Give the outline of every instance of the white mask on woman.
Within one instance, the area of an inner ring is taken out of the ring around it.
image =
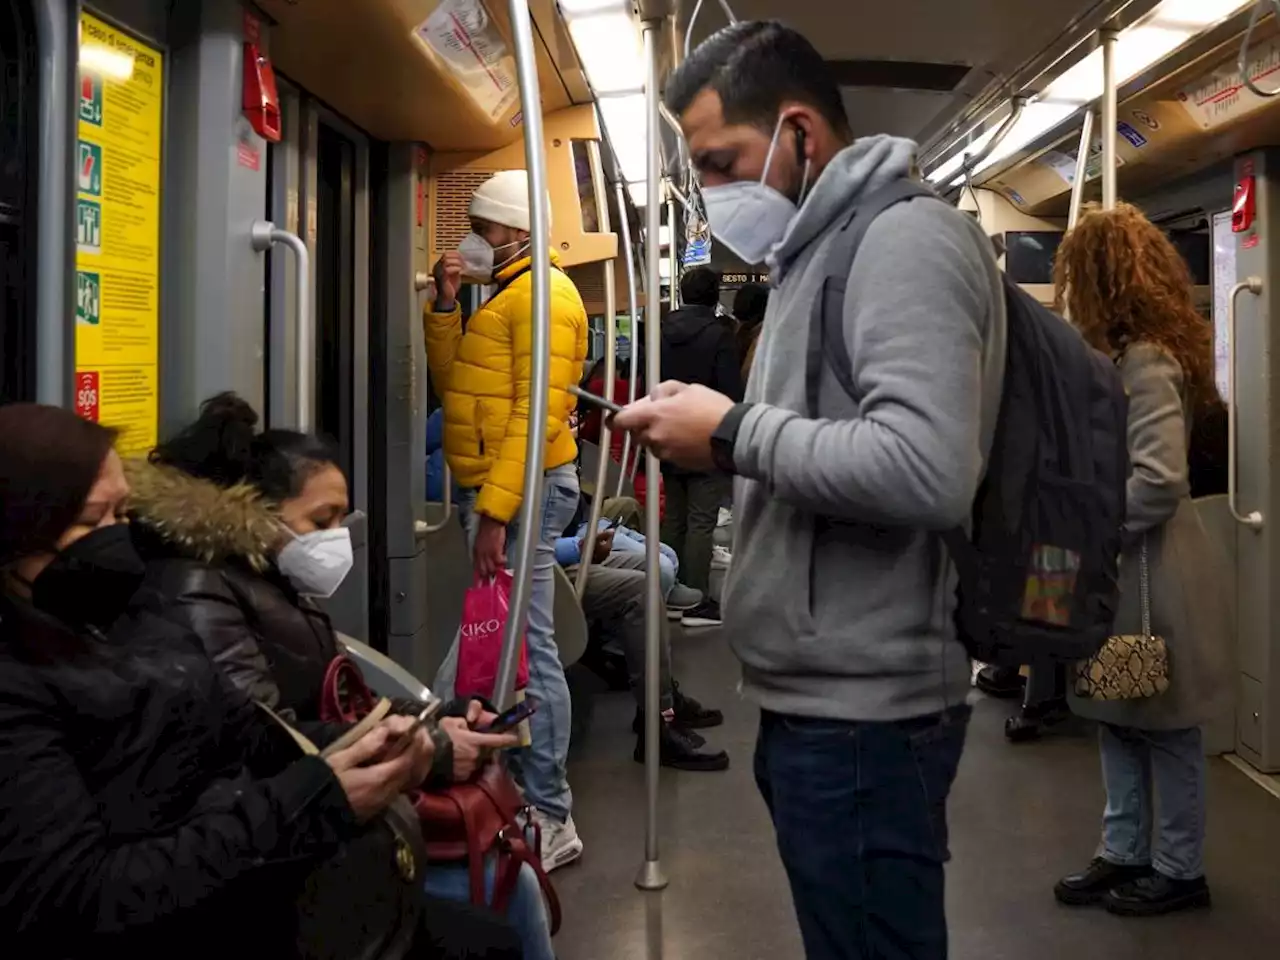
[[[495,249],[487,240],[472,231],[459,243],[458,252],[463,262],[463,275],[487,283],[491,283],[496,269],[500,269],[523,253],[524,241],[515,241],[502,245]],[[495,265],[496,250],[504,250],[512,246],[521,247],[512,256]]]
[[[293,538],[280,552],[277,563],[279,569],[302,595],[327,599],[336,592],[352,569],[354,561],[350,532],[346,527],[314,531],[303,535],[291,534]]]

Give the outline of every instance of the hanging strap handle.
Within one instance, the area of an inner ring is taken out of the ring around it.
[[[1153,637],[1152,624],[1148,546],[1148,539],[1145,533],[1140,544],[1139,567],[1139,590],[1142,636],[1149,638]]]

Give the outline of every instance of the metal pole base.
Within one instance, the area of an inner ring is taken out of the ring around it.
[[[649,891],[656,891],[665,889],[668,884],[668,880],[662,869],[660,862],[647,860],[643,864],[635,879],[635,884],[638,889]]]

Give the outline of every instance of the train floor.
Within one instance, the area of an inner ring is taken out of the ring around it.
[[[1010,704],[979,697],[950,811],[952,862],[948,869],[948,909],[952,960],[1080,960],[1160,956],[1274,960],[1280,937],[1280,914],[1274,909],[1280,885],[1280,802],[1223,759],[1211,761],[1207,860],[1215,902],[1213,910],[1151,920],[1122,920],[1095,910],[1068,910],[1055,904],[1050,890],[1056,877],[1084,865],[1094,851],[1103,796],[1095,742],[1088,727],[1064,730],[1038,743],[1012,746],[1001,735]],[[726,724],[708,732],[709,741],[730,751],[732,766],[724,774],[663,771],[660,810],[662,864],[670,882],[663,894],[640,893],[632,884],[643,855],[644,769],[633,761],[632,700],[623,693],[592,696],[589,734],[577,740],[570,767],[578,829],[587,848],[582,861],[554,875],[565,909],[564,927],[556,939],[559,960],[800,960],[803,956],[786,882],[767,815],[750,773],[757,712],[736,694],[737,665],[719,630],[673,635],[675,673],[687,692],[725,711]]]

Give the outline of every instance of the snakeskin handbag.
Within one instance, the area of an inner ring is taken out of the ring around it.
[[[1165,692],[1169,686],[1169,661],[1167,645],[1163,638],[1154,635],[1151,626],[1150,578],[1147,544],[1145,536],[1140,547],[1139,592],[1142,631],[1140,635],[1111,635],[1095,656],[1077,663],[1074,690],[1079,697],[1102,701],[1132,700],[1148,698]]]

